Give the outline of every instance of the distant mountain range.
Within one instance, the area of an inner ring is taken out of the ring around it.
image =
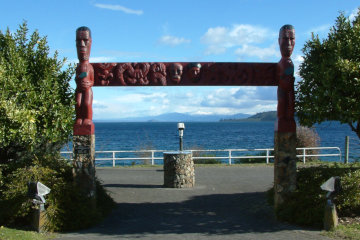
[[[258,113],[252,116],[245,118],[230,118],[222,119],[219,121],[228,122],[236,122],[240,121],[251,122],[271,121],[275,121],[277,117],[277,111],[267,111],[269,112],[264,112]]]
[[[129,118],[107,119],[103,119],[93,120],[96,122],[217,122],[223,119],[243,119],[247,118],[252,115],[246,114],[242,114],[242,113],[231,115],[211,115],[189,114],[179,113],[173,112],[175,113],[168,113],[155,116],[137,117]]]

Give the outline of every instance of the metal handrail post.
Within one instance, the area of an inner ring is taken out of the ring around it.
[[[112,152],[112,155],[113,167],[115,167],[115,152]]]
[[[151,154],[151,165],[154,165],[154,152],[152,149]]]
[[[306,161],[306,150],[304,147],[303,152],[303,162],[305,165]]]
[[[274,156],[271,156],[271,152],[275,149],[269,148],[265,148],[263,149],[219,149],[197,150],[188,150],[192,152],[192,153],[197,152],[221,152],[225,153],[228,152],[228,156],[224,155],[220,157],[193,157],[193,159],[207,159],[211,158],[218,159],[228,159],[228,164],[231,165],[232,163],[232,159],[255,158],[265,158],[267,164],[270,163],[270,158],[274,158]],[[161,157],[156,157],[155,154],[157,152],[165,152],[171,150],[147,150],[133,151],[121,150],[119,151],[95,151],[96,154],[108,154],[111,156],[102,158],[100,157],[96,157],[95,161],[112,161],[112,166],[116,168],[116,160],[120,161],[131,160],[147,160],[151,159],[151,164],[155,166],[155,160],[162,159]],[[342,161],[342,153],[340,147],[308,147],[306,148],[297,148],[296,151],[302,151],[302,154],[297,154],[296,157],[303,157],[302,161],[306,164],[306,157],[331,157],[338,156],[340,161]],[[116,158],[116,154],[128,153],[132,153],[134,152],[144,152],[148,153],[151,152],[151,157],[122,157]],[[252,151],[265,151],[267,155],[245,156],[232,156],[233,151],[237,152]],[[331,149],[335,149],[339,152],[335,154],[311,154],[310,152],[308,156],[306,150],[312,150],[315,149],[322,149],[322,150],[326,149],[330,150]],[[73,153],[69,151],[64,151],[60,154],[67,154],[72,155]],[[71,161],[74,159],[68,159]]]
[[[231,165],[231,161],[232,157],[231,152],[233,151],[229,150],[229,165]]]
[[[349,159],[349,136],[346,136],[345,141],[345,156],[344,163],[347,164]]]

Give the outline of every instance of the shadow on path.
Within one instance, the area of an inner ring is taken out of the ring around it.
[[[196,239],[226,240],[239,239],[293,239],[310,240],[327,239],[319,234],[318,230],[308,230],[276,221],[273,210],[266,202],[266,189],[270,188],[274,170],[270,168],[197,168],[197,184],[194,188],[184,189],[171,189],[162,187],[163,175],[155,169],[146,172],[141,169],[103,170],[98,171],[104,182],[104,185],[117,202],[117,206],[108,218],[96,227],[82,231],[60,235],[59,239],[66,240],[89,239],[143,239],[160,240],[177,239],[181,240]]]
[[[238,194],[219,194],[200,196],[196,196],[187,201],[178,203],[119,203],[111,216],[99,227],[88,232],[110,235],[149,234],[183,234],[187,233],[214,234],[230,234],[255,232],[262,233],[293,229],[296,229],[284,224],[280,224],[275,220],[272,209],[265,202],[265,193],[242,193]]]
[[[163,188],[163,185],[153,185],[137,184],[103,184],[104,187],[109,188],[136,188],[134,189],[138,188],[140,189],[153,188]]]

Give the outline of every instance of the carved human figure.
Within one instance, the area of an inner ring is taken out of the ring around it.
[[[164,63],[153,63],[150,68],[150,79],[152,84],[157,85],[163,85],[163,86],[167,85],[166,78],[167,74],[166,73],[166,67]]]
[[[278,130],[281,131],[283,130],[289,132],[296,131],[296,126],[294,118],[294,104],[295,106],[294,98],[294,66],[292,61],[290,57],[293,51],[295,44],[295,28],[291,25],[285,25],[280,29],[279,36],[279,44],[282,57],[278,64],[278,78],[279,80],[277,96],[278,94],[278,107],[277,111],[278,117]]]
[[[173,82],[178,84],[181,80],[181,78],[183,71],[183,66],[179,63],[175,63],[171,65],[170,66],[169,70],[170,74],[170,77]]]
[[[94,70],[92,66],[89,62],[89,59],[92,41],[90,28],[82,26],[84,27],[79,27],[76,31],[76,42],[77,52],[79,63],[76,69],[76,77],[75,79],[77,86],[75,94],[76,100],[76,123],[74,124],[81,125],[92,125],[92,109],[93,93],[91,88],[94,84]]]
[[[199,63],[191,63],[188,65],[188,69],[189,69],[187,74],[189,79],[190,80],[194,82],[198,82],[200,80],[200,76],[201,64]]]

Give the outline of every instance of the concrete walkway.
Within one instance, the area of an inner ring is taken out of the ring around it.
[[[232,239],[300,239],[308,240],[315,239],[329,239],[320,235],[320,231],[305,229],[277,222],[274,217],[272,209],[266,203],[266,190],[272,186],[273,178],[273,167],[231,167],[225,166],[223,167],[196,167],[196,187],[189,189],[167,189],[162,187],[163,181],[163,173],[162,168],[123,168],[113,169],[109,168],[97,169],[97,174],[116,202],[118,206],[109,217],[99,226],[83,231],[58,235],[58,239],[66,240],[85,239],[151,239],[162,240],[179,239],[183,240],[192,239]]]

